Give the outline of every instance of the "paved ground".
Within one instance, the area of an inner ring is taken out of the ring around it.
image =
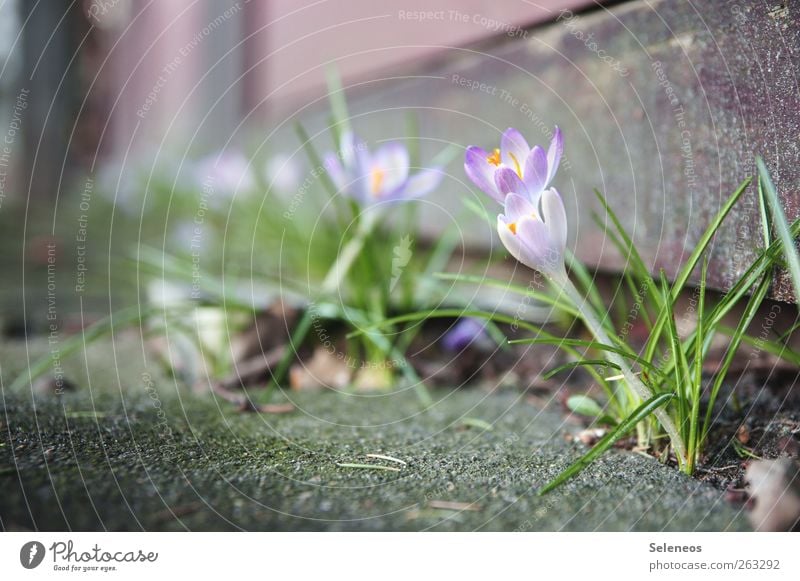
[[[76,392],[60,397],[3,391],[0,412],[0,516],[4,529],[206,530],[210,529],[313,530],[738,530],[747,528],[745,517],[723,501],[721,493],[639,454],[611,452],[575,480],[544,498],[534,492],[582,450],[563,437],[570,430],[559,413],[539,411],[514,392],[488,395],[477,390],[438,394],[435,408],[422,414],[411,392],[364,398],[332,393],[292,395],[299,411],[284,416],[239,414],[210,396],[190,393],[153,372],[154,389],[148,389],[138,365],[135,344],[117,348],[116,364],[106,345],[92,348],[86,361],[81,358],[66,365],[82,385]],[[1,345],[3,385],[7,386],[25,359],[21,345]],[[373,463],[401,469],[393,471],[339,467],[339,463]],[[465,416],[489,422],[493,429],[462,428]],[[372,452],[404,460],[405,465],[365,457]],[[442,502],[471,503],[470,510],[449,507]],[[90,368],[91,390],[80,368]]]

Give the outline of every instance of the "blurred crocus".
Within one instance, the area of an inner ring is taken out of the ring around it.
[[[470,345],[485,346],[489,339],[485,329],[485,322],[472,317],[466,317],[461,319],[442,337],[442,344],[445,350],[452,352],[460,352]]]
[[[440,168],[425,169],[410,176],[409,153],[405,146],[397,142],[386,143],[373,152],[369,151],[365,143],[359,140],[349,131],[342,136],[339,154],[329,153],[325,156],[324,165],[332,180],[340,192],[352,198],[363,206],[368,206],[376,203],[416,198],[424,195],[435,189],[442,180],[443,174]]]
[[[563,141],[560,129],[556,126],[547,153],[538,145],[531,148],[520,132],[512,128],[506,129],[501,138],[500,147],[489,153],[477,146],[467,147],[465,159],[465,171],[474,184],[498,202],[503,203],[507,194],[511,192],[527,197],[530,202],[535,205],[556,174],[563,151]]]
[[[236,193],[247,192],[253,190],[257,184],[250,161],[243,153],[237,150],[226,150],[219,153],[214,153],[200,159],[194,167],[195,180],[203,187],[210,186],[213,190],[227,196],[232,196]]]
[[[270,157],[265,166],[265,176],[270,189],[274,189],[281,193],[293,192],[300,186],[301,178],[301,167],[295,158],[283,153],[279,153]]]
[[[562,200],[555,188],[551,188],[544,191],[541,196],[540,204],[534,205],[525,197],[516,193],[510,193],[505,197],[504,214],[499,214],[497,225],[501,240],[510,253],[519,261],[529,267],[555,279],[566,277],[564,259],[567,237],[567,227],[566,214]]]

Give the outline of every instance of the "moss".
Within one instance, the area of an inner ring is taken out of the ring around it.
[[[368,397],[347,396],[335,393],[287,394],[299,409],[291,414],[276,416],[235,413],[226,402],[182,390],[166,378],[154,376],[159,391],[149,394],[139,387],[139,373],[131,358],[119,357],[122,381],[117,386],[116,373],[101,364],[90,368],[92,392],[85,387],[61,397],[3,393],[3,435],[0,450],[0,516],[5,529],[210,530],[256,529],[261,530],[629,530],[743,529],[747,524],[715,490],[642,456],[625,452],[611,452],[569,484],[545,497],[537,497],[534,490],[565,467],[581,450],[562,436],[568,429],[560,412],[537,410],[516,393],[488,394],[475,391],[437,392],[437,405],[422,414],[411,391]],[[399,472],[339,467],[345,463],[372,463],[401,468]],[[475,417],[492,423],[493,430],[463,429],[463,417]],[[473,510],[445,510],[429,506],[431,501],[470,503]],[[366,457],[375,453],[402,459],[406,465]],[[94,351],[92,361],[109,361]]]

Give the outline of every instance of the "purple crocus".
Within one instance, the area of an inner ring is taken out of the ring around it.
[[[446,333],[442,339],[442,344],[445,350],[452,352],[459,352],[463,350],[474,343],[478,345],[484,344],[488,338],[485,328],[485,322],[472,317],[460,318],[453,328]]]
[[[197,162],[194,169],[195,179],[201,187],[208,187],[226,196],[231,197],[238,192],[251,192],[257,184],[250,161],[245,154],[237,150],[225,150],[223,151],[207,155]]]
[[[526,196],[531,203],[535,205],[556,174],[563,151],[563,139],[560,129],[556,126],[547,153],[538,145],[531,148],[518,130],[509,127],[502,135],[500,146],[490,154],[480,147],[474,146],[467,147],[465,159],[465,171],[474,184],[502,205],[507,194],[511,192]]]
[[[325,168],[339,191],[355,200],[364,207],[377,203],[416,198],[425,195],[437,187],[441,181],[443,174],[440,168],[425,169],[410,176],[409,153],[405,146],[397,142],[388,142],[372,152],[351,131],[342,135],[339,154],[329,153],[324,158]]]
[[[510,192],[505,198],[504,213],[498,216],[497,227],[501,240],[510,253],[519,261],[529,267],[555,279],[566,277],[564,259],[567,237],[567,226],[566,213],[560,196],[555,188],[549,188],[542,193],[540,203],[534,206],[525,196]]]
[[[556,189],[547,187],[555,175],[563,152],[563,137],[557,125],[547,153],[539,146],[529,147],[527,141],[516,129],[509,128],[502,134],[501,147],[490,154],[476,146],[467,147],[464,169],[472,181],[494,199],[504,205],[504,213],[498,216],[497,225],[501,241],[516,259],[529,267],[555,279],[565,276],[564,257],[567,235],[566,213],[561,198]]]

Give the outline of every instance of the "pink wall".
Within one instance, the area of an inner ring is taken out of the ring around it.
[[[269,0],[247,4],[248,32],[253,33],[248,50],[248,63],[256,66],[247,93],[248,105],[252,106],[266,95],[273,94],[276,100],[273,108],[282,109],[285,104],[297,105],[297,98],[304,100],[321,92],[324,85],[324,63],[333,61],[346,80],[350,82],[367,79],[378,71],[402,70],[403,66],[411,66],[421,59],[433,57],[442,47],[460,46],[504,34],[520,36],[527,34],[523,29],[535,23],[554,19],[562,8],[573,9],[595,3],[587,0],[541,0],[534,2],[519,0],[396,0],[379,2],[374,0]]]
[[[556,18],[560,9],[586,6],[591,0],[488,1],[484,0],[394,0],[380,3],[373,0],[169,0],[122,0],[108,3],[109,13],[97,16],[110,57],[99,74],[111,77],[113,99],[117,99],[103,146],[124,153],[135,133],[136,141],[149,147],[166,136],[167,140],[190,141],[196,128],[202,129],[196,142],[224,140],[246,114],[273,115],[295,108],[324,93],[326,63],[334,63],[347,84],[404,72],[451,46],[460,46],[498,36],[526,37],[525,27]]]

